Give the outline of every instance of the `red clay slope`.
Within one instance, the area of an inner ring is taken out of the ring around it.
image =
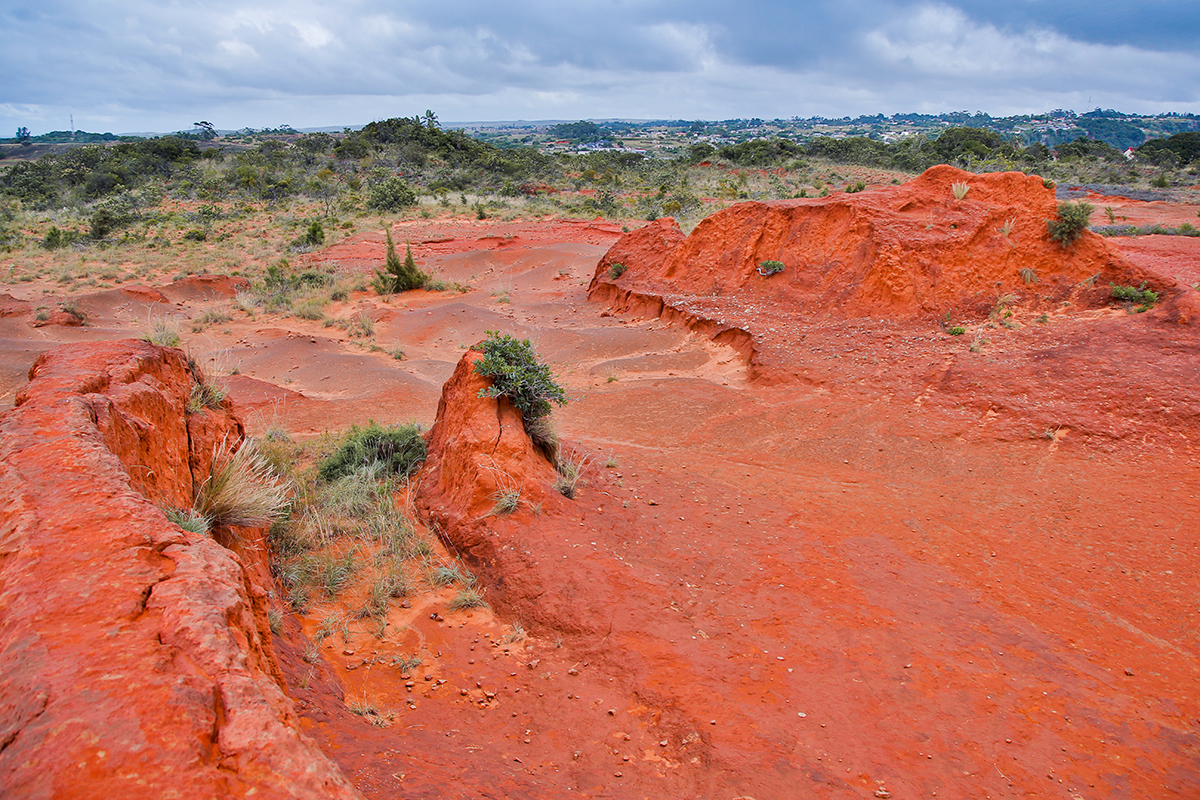
[[[58,347],[38,359],[14,409],[0,417],[0,731],[0,783],[8,797],[128,798],[275,797],[360,797],[339,771],[300,730],[291,702],[283,692],[266,622],[266,596],[235,554],[210,539],[169,524],[158,505],[190,505],[193,483],[206,477],[214,444],[227,436],[241,438],[241,425],[227,410],[186,413],[191,380],[182,352],[130,340]]]
[[[1133,265],[1100,236],[1087,232],[1067,249],[1048,236],[1047,222],[1058,216],[1054,192],[1040,177],[1013,172],[978,175],[941,165],[902,185],[823,198],[741,203],[707,217],[685,238],[669,218],[627,235],[600,261],[589,292],[593,299],[616,300],[624,290],[656,295],[729,296],[779,305],[798,313],[856,317],[910,318],[990,308],[1001,294],[1016,293],[1055,302],[1066,298],[1088,279],[1106,290],[1109,282],[1127,285],[1147,281],[1151,287],[1173,293],[1174,282]],[[784,272],[767,278],[756,271],[764,259],[784,262]],[[618,261],[628,269],[622,277],[611,279],[609,269]],[[954,198],[954,184],[970,186],[963,200]]]

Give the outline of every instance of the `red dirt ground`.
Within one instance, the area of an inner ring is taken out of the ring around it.
[[[303,436],[365,422],[433,421],[441,389],[465,350],[492,328],[531,338],[567,388],[572,402],[554,415],[565,443],[596,457],[576,501],[551,496],[541,516],[523,511],[496,524],[498,561],[476,565],[496,613],[448,611],[449,591],[391,611],[396,640],[326,641],[318,665],[304,663],[294,620],[277,644],[306,728],[367,797],[824,798],[1192,798],[1200,796],[1200,624],[1197,534],[1200,436],[1200,328],[1166,323],[1160,314],[1071,305],[1015,312],[1013,330],[967,319],[976,336],[950,337],[930,320],[836,319],[742,313],[739,349],[713,342],[682,313],[659,320],[652,302],[618,315],[586,296],[595,265],[621,233],[612,223],[430,221],[395,226],[424,268],[470,291],[353,297],[333,312],[368,311],[376,321],[376,342],[405,348],[403,361],[364,348],[336,330],[294,318],[243,316],[188,338],[203,360],[240,366],[228,386],[252,433],[277,422]],[[33,356],[51,344],[134,334],[157,309],[191,317],[227,302],[196,297],[154,304],[151,296],[118,290],[80,299],[90,326],[32,328],[30,315],[0,317],[0,373],[6,406]],[[1111,240],[1140,266],[1191,283],[1200,240],[1176,236],[1180,259],[1159,259],[1142,240]],[[382,260],[382,236],[368,235],[312,256],[369,271]],[[346,710],[341,698],[374,697],[398,712],[392,727],[376,728]],[[382,651],[422,654],[424,663],[404,674],[379,662]],[[526,641],[503,642],[514,620],[530,630]],[[32,299],[26,286],[0,286],[18,301]]]

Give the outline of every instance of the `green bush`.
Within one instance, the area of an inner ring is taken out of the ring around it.
[[[952,326],[947,329],[947,333],[953,336],[959,336],[964,335],[966,331],[965,327],[961,326]]]
[[[1050,237],[1066,247],[1074,243],[1088,227],[1090,215],[1096,208],[1083,200],[1075,203],[1063,202],[1058,205],[1058,219],[1047,221],[1048,231]]]
[[[336,452],[319,463],[318,470],[320,478],[325,481],[332,481],[350,474],[363,467],[377,463],[382,465],[381,472],[406,478],[413,474],[426,457],[426,444],[416,424],[382,427],[372,421],[364,428],[352,427]]]
[[[488,331],[486,340],[476,347],[484,354],[475,364],[474,372],[492,380],[492,385],[479,391],[479,397],[506,397],[521,414],[527,424],[552,412],[552,404],[566,405],[565,390],[555,382],[549,368],[538,361],[529,340],[518,340],[507,334],[503,335],[496,331]]]
[[[1140,287],[1126,286],[1121,286],[1114,284],[1110,284],[1111,294],[1112,299],[1125,302],[1136,303],[1146,306],[1151,306],[1159,300],[1159,294],[1147,288],[1144,282]]]
[[[417,195],[410,186],[400,178],[394,176],[388,178],[373,186],[370,190],[368,204],[369,208],[376,210],[391,211],[397,211],[417,204]]]
[[[608,272],[610,278],[615,280],[624,274],[627,269],[626,265],[620,262],[615,262],[610,265]]]
[[[782,272],[785,268],[785,264],[777,260],[765,260],[759,263],[758,271],[760,275],[769,276]]]
[[[416,266],[410,246],[406,244],[406,255],[402,262],[399,257],[389,230],[386,232],[387,252],[384,271],[376,271],[376,279],[372,282],[378,294],[391,294],[419,288],[429,282],[429,276]]]
[[[311,246],[318,246],[324,244],[325,240],[325,233],[323,227],[319,221],[314,221],[309,226],[304,236],[304,244]]]

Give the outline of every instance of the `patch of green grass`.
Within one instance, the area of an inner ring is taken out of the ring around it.
[[[494,505],[491,513],[497,516],[506,515],[516,511],[520,503],[520,489],[501,489],[492,494]]]
[[[466,588],[461,591],[452,599],[448,605],[449,610],[460,610],[474,608],[486,607],[487,604],[479,593],[474,588]]]
[[[378,463],[381,475],[408,478],[426,458],[426,446],[419,427],[414,424],[386,427],[382,427],[371,421],[366,428],[352,427],[335,453],[320,462],[318,472],[322,481],[331,481],[349,475],[358,469]]]
[[[965,327],[961,326],[952,326],[947,329],[947,334],[954,336],[959,336],[964,335],[966,331]]]
[[[184,509],[168,508],[164,510],[165,515],[170,522],[188,531],[202,535],[210,535],[212,520],[192,509]]]

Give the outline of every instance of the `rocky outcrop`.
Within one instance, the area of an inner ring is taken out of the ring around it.
[[[428,454],[416,496],[417,510],[450,541],[453,548],[487,573],[495,567],[497,541],[494,528],[529,524],[535,510],[563,499],[552,489],[556,470],[544,454],[535,447],[526,431],[520,412],[505,398],[479,397],[480,391],[492,385],[489,379],[474,372],[474,364],[483,354],[473,349],[465,353],[444,388],[428,443]],[[497,510],[498,499],[507,492],[517,500],[512,511]]]
[[[991,308],[1002,294],[1059,301],[1073,294],[1100,302],[1110,282],[1126,285],[1143,283],[1170,295],[1175,283],[1134,266],[1100,236],[1088,232],[1067,248],[1048,236],[1047,223],[1058,215],[1054,191],[1039,177],[1018,173],[974,174],[941,165],[902,185],[812,199],[740,203],[707,217],[685,239],[672,221],[661,221],[622,237],[598,264],[589,296],[618,305],[636,302],[636,296],[719,298],[723,302],[780,304],[793,312],[847,317],[872,316],[902,319]],[[762,275],[758,268],[767,259],[785,264],[780,274]],[[621,277],[610,276],[611,265],[619,262],[627,269]],[[954,184],[969,186],[963,199],[955,199]],[[1096,297],[1085,296],[1094,285]]]
[[[249,576],[240,557],[208,537],[187,532],[168,522],[159,506],[190,505],[193,484],[206,476],[213,446],[224,437],[241,437],[241,425],[226,409],[187,414],[191,372],[180,351],[133,341],[62,346],[39,357],[14,409],[0,417],[0,731],[0,783],[12,797],[359,797],[335,765],[302,733],[290,701],[280,687],[266,619],[267,591]]]

